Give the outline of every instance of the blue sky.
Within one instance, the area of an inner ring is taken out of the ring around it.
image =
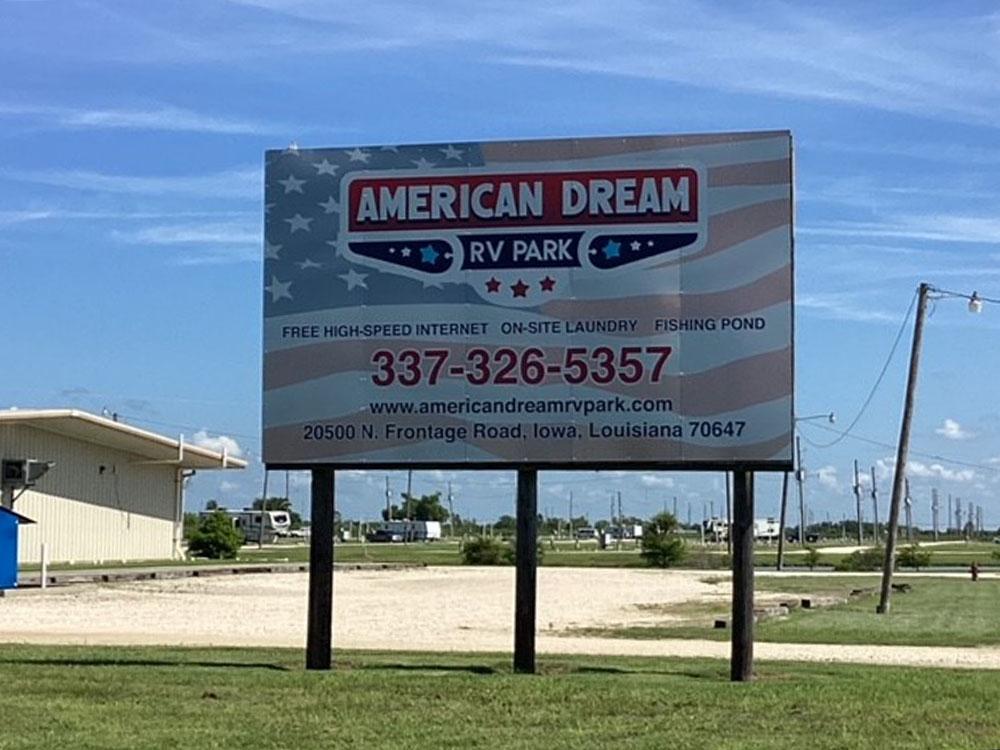
[[[149,2],[0,0],[0,262],[8,356],[0,370],[0,407],[61,406],[118,411],[135,424],[242,451],[254,464],[251,471],[199,474],[189,487],[189,507],[199,508],[210,496],[237,507],[259,492],[262,161],[265,148],[440,141],[790,128],[796,146],[796,365],[798,413],[837,412],[837,430],[852,423],[883,366],[919,282],[1000,298],[1000,16],[994,3],[845,3],[820,11],[808,3],[588,2],[325,2],[314,0]],[[910,467],[917,520],[929,523],[930,487],[985,507],[988,526],[1000,525],[1000,404],[994,384],[1000,368],[1000,305],[972,317],[959,298],[936,301],[927,326]],[[847,438],[814,423],[802,424],[807,498],[816,521],[853,512],[849,475],[852,459],[877,466],[884,518],[912,327],[910,321],[880,387]],[[542,476],[540,508],[563,515],[572,490],[575,510],[606,517],[610,493],[621,491],[626,512],[647,516],[677,496],[682,518],[724,498],[721,477],[701,474],[552,473]],[[512,473],[418,472],[413,487],[425,493],[453,484],[458,512],[484,519],[513,510]],[[383,502],[384,473],[344,472],[337,492],[345,515],[373,517]],[[757,480],[759,513],[776,513],[780,480],[764,475]],[[292,497],[304,508],[308,484],[293,474]],[[405,489],[404,472],[390,474],[394,491]]]

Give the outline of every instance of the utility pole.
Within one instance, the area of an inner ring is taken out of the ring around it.
[[[385,491],[386,513],[386,520],[387,522],[392,520],[391,503],[391,498],[392,496],[390,488],[390,481],[387,474],[385,477]]]
[[[705,503],[706,502],[702,501],[702,522],[699,524],[701,545],[704,547],[705,543]]]
[[[570,490],[569,499],[569,532],[571,539],[574,535],[573,518],[573,494]]]
[[[914,329],[906,391],[897,452],[890,505],[888,536],[886,546],[880,597],[877,613],[889,614],[891,606],[891,585],[895,560],[895,537],[898,527],[900,506],[903,492],[906,473],[912,417],[914,406],[924,323],[926,314],[930,285],[922,281],[919,287]]]
[[[905,519],[907,528],[906,533],[907,542],[912,542],[912,499],[910,493],[910,488],[908,478],[905,481],[905,495],[904,499],[905,515]]]
[[[673,496],[673,515],[675,520],[678,519],[678,510],[677,503],[678,505],[678,500],[677,496]]]
[[[950,492],[948,495],[948,512],[946,518],[946,534],[950,532],[950,526],[954,517],[953,514],[953,509],[952,496]]]
[[[779,533],[776,568],[779,571],[783,569],[786,518],[788,491],[789,472],[783,471],[782,490],[779,519]]]
[[[618,515],[618,521],[617,525],[618,527],[616,549],[620,549],[623,535],[623,516],[622,509],[621,492],[617,491]]]
[[[880,535],[878,509],[878,500],[875,467],[871,466],[871,475],[872,483],[871,498],[873,503],[874,515],[874,531],[873,535],[874,543],[876,547],[880,544]]]
[[[932,499],[931,504],[932,516],[933,536],[934,542],[938,541],[939,535],[939,500],[937,488],[932,488]]]
[[[863,509],[858,461],[854,460],[854,482],[853,489],[856,500],[857,522],[857,531],[858,545],[862,547],[864,543],[863,524]]]
[[[453,499],[452,482],[448,481],[448,494],[447,498],[449,511],[449,524],[450,536],[454,538],[454,520]]]
[[[966,538],[969,539],[972,537],[975,523],[973,503],[971,501],[968,503],[967,528]]]
[[[798,541],[800,546],[805,546],[805,529],[806,519],[805,512],[804,489],[805,470],[802,465],[801,446],[800,436],[796,436],[796,449],[797,463],[796,478],[798,486],[799,510],[800,519]]]
[[[405,507],[405,518],[407,521],[411,520],[410,516],[411,510],[412,484],[412,469],[409,469],[407,477],[407,493]]]
[[[962,521],[962,509],[960,501],[957,497],[956,499],[954,512],[955,516],[956,533],[961,537],[963,528]]]
[[[732,496],[730,480],[730,473],[726,472],[724,476],[726,489],[726,512],[727,516],[726,523],[727,554],[731,557],[732,553],[733,536],[732,531]]]
[[[692,520],[692,513],[691,502],[687,500],[687,526],[690,527]]]

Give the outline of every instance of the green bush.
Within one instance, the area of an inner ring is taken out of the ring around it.
[[[903,547],[897,557],[897,566],[919,569],[929,567],[931,560],[931,552],[926,550],[922,550],[916,545]]]
[[[463,564],[470,565],[513,565],[516,560],[516,538],[502,539],[494,537],[473,537],[465,542],[461,551]],[[537,564],[541,565],[544,555],[544,547],[539,543],[536,548]]]
[[[464,543],[461,553],[463,564],[470,565],[504,565],[510,562],[508,556],[509,545],[504,544],[501,540],[491,537],[480,536],[471,538]]]
[[[821,553],[814,547],[808,547],[806,551],[805,559],[805,563],[811,571],[820,563]]]
[[[640,555],[647,565],[654,567],[665,568],[675,566],[683,560],[687,553],[686,545],[683,539],[676,534],[678,524],[673,515],[668,513],[659,513],[644,526],[641,544],[642,549]]]
[[[857,551],[843,558],[834,566],[836,571],[841,572],[854,572],[873,571],[881,569],[884,564],[884,551],[881,547],[877,547]]]
[[[192,532],[189,538],[188,551],[193,556],[214,559],[234,559],[244,541],[243,535],[235,528],[231,517],[223,511],[216,511],[201,518],[196,529]]]

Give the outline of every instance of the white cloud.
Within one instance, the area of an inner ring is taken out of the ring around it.
[[[111,235],[116,239],[131,243],[167,245],[184,244],[221,244],[225,245],[240,244],[258,245],[263,231],[251,223],[237,222],[213,223],[156,225],[128,232],[114,231]]]
[[[21,181],[75,190],[121,194],[146,195],[187,195],[220,199],[259,200],[263,180],[261,167],[246,167],[198,175],[154,176],[121,175],[79,170],[55,170],[14,172],[8,171],[0,172],[0,176]]]
[[[40,121],[47,126],[69,129],[116,129],[206,133],[234,135],[277,135],[298,132],[296,128],[288,125],[236,119],[200,113],[168,105],[158,105],[148,109],[92,108],[78,108],[8,103],[0,103],[0,116],[12,116],[25,117]]]
[[[839,491],[840,488],[837,473],[836,467],[832,465],[828,465],[820,468],[815,472],[820,484],[832,490]]]
[[[203,429],[194,434],[192,441],[197,446],[221,453],[225,450],[229,456],[238,458],[243,456],[243,449],[235,439],[224,435],[212,435]]]
[[[965,429],[956,421],[946,417],[941,427],[935,429],[936,433],[950,440],[965,440],[974,437],[974,434]]]
[[[648,487],[673,488],[675,485],[675,481],[672,477],[659,475],[660,474],[647,474],[649,473],[640,475],[640,481],[643,486]]]
[[[222,480],[219,485],[219,491],[225,493],[230,493],[236,491],[240,487],[238,483],[227,480]]]
[[[973,468],[949,468],[938,462],[928,463],[911,459],[907,461],[907,475],[912,478],[920,478],[935,479],[943,481],[960,483],[971,482],[977,479],[977,474]],[[895,464],[894,458],[886,458],[877,460],[877,471],[880,481],[884,479],[889,480],[893,476]]]

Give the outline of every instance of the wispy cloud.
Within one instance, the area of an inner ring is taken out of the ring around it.
[[[218,199],[248,199],[259,200],[262,192],[263,173],[259,167],[243,167],[235,169],[197,175],[155,176],[126,175],[77,170],[11,171],[0,172],[0,176],[15,180],[74,190],[142,195],[181,195],[207,197]]]
[[[0,102],[0,117],[12,117],[27,118],[45,127],[63,129],[120,129],[142,131],[192,132],[231,135],[277,135],[301,133],[303,128],[281,123],[271,123],[206,114],[168,105],[159,105],[144,109],[100,108],[77,108]]]
[[[796,233],[807,236],[826,236],[869,239],[878,238],[997,245],[1000,241],[1000,219],[993,216],[938,214],[925,214],[915,215],[899,214],[880,221],[860,221],[842,220],[820,221],[803,224],[797,228]]]
[[[105,30],[100,48],[88,45],[87,54],[142,63],[267,60],[281,54],[353,54],[360,50],[395,53],[419,49],[443,50],[453,57],[497,64],[632,77],[748,94],[852,104],[875,109],[995,126],[1000,102],[1000,55],[996,53],[997,17],[966,12],[951,6],[905,15],[876,4],[841,12],[836,6],[813,8],[801,3],[770,3],[765,11],[698,0],[564,0],[546,3],[522,0],[496,4],[444,0],[367,2],[358,0],[331,3],[320,0],[236,0],[208,5],[197,15],[172,12],[157,4],[101,5],[80,23],[101,23]],[[59,54],[84,53],[78,40],[67,37]],[[31,51],[25,42],[16,37],[17,49]]]
[[[941,426],[935,429],[935,433],[944,437],[950,440],[965,440],[970,439],[976,435],[961,426],[959,422],[949,418],[946,418]]]
[[[903,317],[901,312],[883,310],[870,306],[869,296],[850,292],[818,292],[816,293],[797,293],[795,300],[796,307],[814,312],[833,319],[859,322],[900,323]]]
[[[0,226],[11,226],[27,223],[53,221],[109,221],[113,222],[157,220],[179,220],[199,218],[212,218],[219,219],[247,215],[242,212],[210,211],[181,211],[177,212],[161,211],[116,211],[68,209],[60,207],[44,207],[16,210],[0,210]]]
[[[151,226],[128,232],[115,230],[112,235],[115,239],[129,243],[161,245],[187,245],[191,244],[232,245],[259,244],[262,236],[262,230],[251,222],[215,222],[196,224],[172,224]]]

